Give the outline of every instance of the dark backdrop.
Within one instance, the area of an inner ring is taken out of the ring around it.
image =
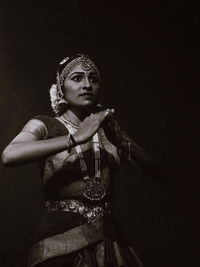
[[[115,212],[146,265],[154,267],[197,266],[199,243],[198,235],[199,187],[199,149],[196,143],[199,137],[198,106],[198,87],[197,55],[198,15],[193,6],[183,6],[183,1],[148,1],[147,4],[123,1],[119,5],[117,2],[83,1],[72,0],[63,2],[29,1],[0,1],[0,60],[1,150],[7,145],[29,119],[38,114],[50,114],[50,107],[48,89],[54,81],[57,62],[67,55],[82,52],[91,55],[98,64],[102,75],[102,95],[104,104],[115,108],[117,117],[120,123],[143,148],[164,161],[173,174],[173,181],[166,184],[157,183],[131,167],[124,165],[118,175],[115,199]],[[29,245],[30,234],[44,207],[40,184],[39,172],[36,163],[9,169],[1,165],[0,194],[1,217],[0,222],[0,265],[6,267],[16,266],[25,267]]]

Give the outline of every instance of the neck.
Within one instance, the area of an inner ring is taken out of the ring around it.
[[[76,108],[71,107],[62,115],[65,117],[71,120],[74,124],[78,125],[83,121],[85,117],[89,116],[91,112],[91,108],[89,109],[80,109],[80,110]]]

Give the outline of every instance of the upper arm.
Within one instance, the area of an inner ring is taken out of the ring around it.
[[[39,140],[43,140],[47,138],[48,132],[47,133],[47,128],[43,122],[37,119],[31,119],[23,128],[19,134],[12,140],[10,144],[12,144],[26,142]]]

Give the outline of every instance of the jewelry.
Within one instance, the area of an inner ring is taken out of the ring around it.
[[[86,182],[86,188],[84,193],[83,194],[84,197],[88,199],[93,201],[97,201],[104,198],[105,194],[106,194],[105,189],[104,185],[103,187],[102,184],[101,179],[97,177],[90,179]]]
[[[93,67],[94,67],[98,74],[98,71],[94,63],[87,57],[83,55],[80,60],[81,62],[81,66],[83,70],[89,70]]]
[[[63,59],[59,64],[61,65],[68,61],[69,59],[69,57],[67,57]]]
[[[67,143],[67,149],[71,148],[70,147],[70,143],[71,135],[72,134],[68,133],[67,138],[68,142]]]
[[[128,141],[128,151],[127,158],[130,162],[132,158],[131,151],[131,143],[132,142]]]
[[[97,205],[86,205],[79,201],[75,200],[71,199],[73,200],[59,200],[55,201],[49,200],[46,201],[46,206],[49,211],[61,211],[78,213],[84,217],[87,221],[89,223],[95,222],[101,220],[102,217],[107,213],[107,214],[111,213],[111,203],[107,202]]]
[[[78,125],[73,122],[68,118],[64,118],[63,114],[61,117],[61,118],[63,121],[69,124],[76,129],[80,128],[79,127]]]
[[[76,146],[77,145],[75,140],[72,134],[71,133],[69,139],[71,139],[73,146]]]
[[[85,192],[84,190],[83,195],[86,199],[88,199],[92,201],[98,201],[104,198],[106,194],[106,190],[101,178],[100,167],[100,153],[99,140],[98,133],[93,134],[93,141],[95,157],[95,176],[92,178],[89,177],[88,172],[87,166],[84,158],[82,150],[80,145],[76,145],[75,148],[79,157],[81,169],[81,173],[86,184]],[[65,123],[65,125],[71,135],[73,135],[76,130],[75,129],[71,124],[69,124]],[[67,122],[67,120],[64,121]]]

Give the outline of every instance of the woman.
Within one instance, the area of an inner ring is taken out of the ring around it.
[[[157,177],[157,164],[149,157],[145,155],[143,150],[136,146],[126,134],[121,132],[118,124],[113,116],[113,110],[103,109],[99,102],[100,86],[100,74],[95,64],[87,56],[79,54],[74,56],[65,58],[60,64],[57,73],[57,82],[50,88],[51,103],[56,116],[52,117],[39,115],[30,120],[21,131],[5,149],[2,154],[2,161],[8,167],[35,161],[40,163],[43,187],[46,204],[46,209],[40,223],[34,231],[33,240],[33,245],[30,252],[29,267],[70,266],[86,266],[90,267],[99,266],[142,266],[142,264],[128,241],[123,234],[111,212],[111,201],[114,175],[122,159],[131,162],[135,162],[151,174]]]

